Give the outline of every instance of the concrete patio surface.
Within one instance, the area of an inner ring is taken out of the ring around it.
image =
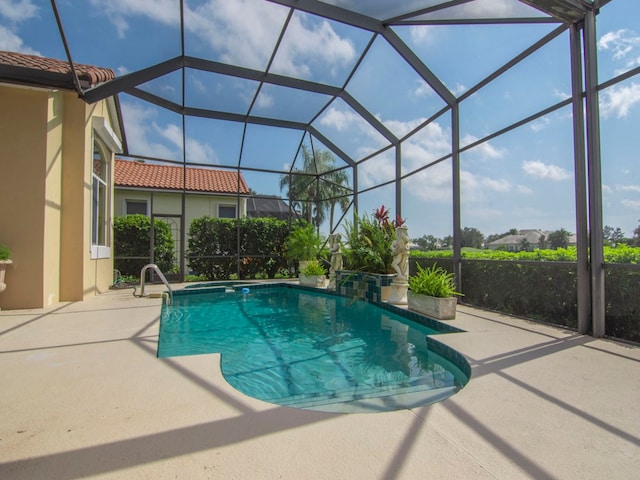
[[[441,403],[393,412],[360,414],[335,414],[286,408],[258,401],[233,390],[222,377],[217,354],[161,359],[156,358],[160,298],[134,298],[129,290],[113,291],[84,302],[64,304],[38,311],[0,311],[0,479],[74,479],[78,478],[133,479],[465,479],[640,479],[640,348],[461,306],[453,324],[467,331],[437,338],[464,354],[472,366],[473,376],[466,388]]]

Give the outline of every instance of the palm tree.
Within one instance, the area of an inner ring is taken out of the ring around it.
[[[289,174],[280,177],[280,190],[287,189],[287,194],[292,208],[300,212],[301,216],[318,228],[326,219],[327,209],[330,214],[330,225],[332,231],[336,204],[340,206],[343,211],[348,207],[349,202],[347,196],[350,192],[347,187],[348,177],[344,171],[335,169],[335,159],[332,153],[326,150],[314,151],[306,145],[302,145],[302,168],[293,168]]]

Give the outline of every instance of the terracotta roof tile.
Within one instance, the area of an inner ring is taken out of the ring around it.
[[[21,71],[25,81],[34,80],[27,72],[31,71],[65,77],[70,88],[73,88],[73,80],[71,76],[71,69],[69,63],[65,61],[33,55],[29,55],[15,52],[0,51],[0,65],[3,66],[3,73],[13,80],[20,80]],[[115,78],[115,74],[113,70],[90,65],[74,63],[74,65],[78,78],[85,88],[90,87]],[[37,83],[43,83],[41,77]],[[11,73],[6,70],[12,68]],[[53,86],[59,86],[57,82]]]
[[[163,189],[170,190],[183,190],[183,168],[179,166],[170,166],[146,163],[120,159],[115,159],[115,186]],[[192,192],[225,193],[234,194],[238,192],[238,173],[234,171],[187,167],[186,172],[186,190]],[[244,179],[240,174],[240,194],[248,194],[249,190]]]

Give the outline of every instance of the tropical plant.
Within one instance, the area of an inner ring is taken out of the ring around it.
[[[392,244],[395,237],[395,230],[405,222],[399,217],[392,221],[389,220],[389,211],[382,204],[381,208],[375,210],[372,218],[366,214],[352,222],[345,222],[346,240],[349,246],[343,251],[348,269],[374,273],[393,273],[392,263],[393,259]]]
[[[5,245],[0,244],[0,260],[7,260],[10,258],[11,254],[10,249]]]
[[[435,264],[430,267],[423,268],[420,264],[416,264],[417,271],[416,274],[409,277],[409,288],[413,293],[442,298],[452,297],[456,295],[463,295],[456,291],[453,273],[448,272],[444,268],[440,267]]]
[[[301,274],[310,276],[313,275],[325,275],[326,273],[324,269],[318,260],[310,260],[306,265],[300,272]]]
[[[349,205],[347,198],[350,193],[346,186],[348,179],[344,171],[335,167],[335,158],[331,152],[324,150],[314,150],[306,145],[302,145],[302,168],[292,168],[289,174],[282,175],[280,179],[280,190],[286,189],[290,204],[294,210],[298,211],[304,219],[318,228],[326,219],[327,209],[330,214],[330,226],[333,230],[333,226],[336,204],[344,211]]]
[[[313,224],[309,223],[305,220],[298,220],[293,227],[285,242],[285,255],[287,259],[294,261],[306,261],[315,259],[320,254],[323,243],[322,237],[318,234]]]

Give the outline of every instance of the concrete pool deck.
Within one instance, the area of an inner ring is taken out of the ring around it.
[[[579,334],[459,305],[457,319],[451,323],[467,332],[437,337],[466,356],[472,367],[473,377],[464,389],[441,403],[393,412],[361,414],[334,414],[279,407],[247,397],[231,388],[220,374],[218,354],[164,359],[155,358],[161,298],[134,298],[129,290],[117,290],[85,301],[39,310],[0,311],[0,479],[73,479],[78,478],[139,479],[420,479],[638,479],[640,462],[640,348]]]

